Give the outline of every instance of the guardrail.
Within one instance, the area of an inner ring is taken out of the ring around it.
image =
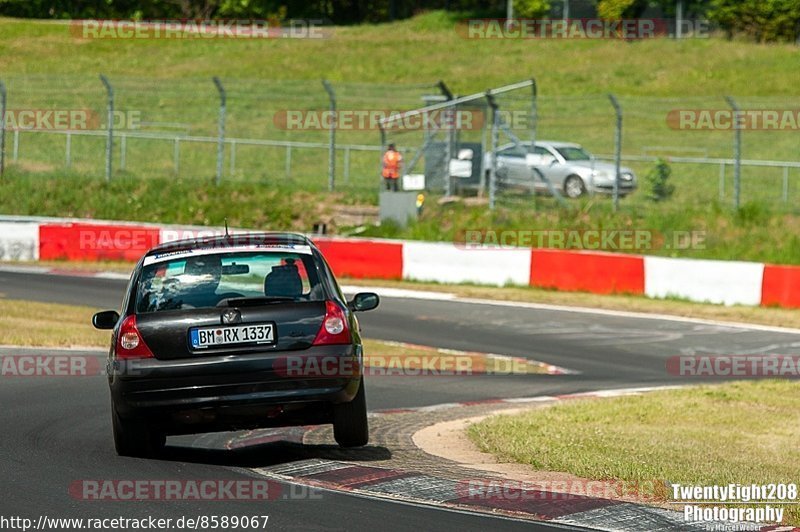
[[[127,162],[127,138],[159,140],[173,142],[173,162],[175,173],[180,174],[180,144],[186,142],[218,144],[219,137],[168,134],[153,132],[118,132],[115,137],[119,144],[119,169],[125,170]],[[291,177],[292,155],[292,149],[312,149],[331,150],[330,143],[241,138],[228,137],[222,142],[229,147],[229,171],[232,175],[236,170],[236,146],[243,146],[284,147],[286,151],[285,156],[285,169],[287,177]],[[106,131],[82,130],[28,130],[24,134],[50,134],[63,135],[65,139],[65,164],[69,169],[72,159],[72,144],[71,140],[73,136],[107,137]],[[335,146],[333,150],[343,152],[344,161],[344,176],[345,182],[349,181],[350,175],[350,155],[352,151],[364,151],[381,152],[381,146],[358,144],[340,144]],[[16,162],[19,158],[20,130],[14,130],[12,137],[12,161]],[[413,153],[416,149],[409,147],[401,147],[405,152]]]

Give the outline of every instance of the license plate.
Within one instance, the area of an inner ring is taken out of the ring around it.
[[[207,348],[212,346],[233,345],[246,345],[269,344],[274,343],[274,324],[257,324],[253,325],[215,326],[195,328],[190,330],[190,341],[192,348],[197,349]]]

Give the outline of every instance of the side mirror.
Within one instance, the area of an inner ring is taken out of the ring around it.
[[[365,292],[356,294],[353,299],[348,305],[353,311],[366,311],[375,309],[379,305],[380,299],[378,295],[374,293]]]
[[[114,328],[120,317],[119,312],[112,310],[99,312],[93,315],[92,319],[92,323],[95,328],[102,330],[110,330]]]

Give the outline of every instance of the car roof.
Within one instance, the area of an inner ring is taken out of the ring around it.
[[[550,147],[554,148],[569,147],[574,147],[579,148],[582,146],[580,144],[561,141],[537,140],[535,145],[538,147]],[[528,146],[532,143],[528,140],[524,140],[520,143]],[[502,147],[512,146],[515,143],[508,143]]]
[[[315,248],[313,242],[303,234],[290,232],[237,232],[231,234],[183,239],[163,243],[149,250],[146,255],[159,254],[165,252],[176,252],[210,248],[218,249],[223,252],[227,248],[238,248],[250,246],[308,246]]]

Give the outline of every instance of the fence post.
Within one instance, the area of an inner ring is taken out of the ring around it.
[[[528,153],[534,153],[535,149],[538,115],[538,109],[537,105],[538,91],[535,78],[531,78],[532,83],[531,87],[532,89],[531,108],[529,117],[531,121],[530,129],[531,137],[531,147]]]
[[[486,98],[492,111],[491,142],[491,161],[489,187],[489,206],[490,210],[494,210],[495,206],[496,186],[497,160],[497,150],[499,139],[499,125],[500,117],[498,111],[498,106],[490,92],[487,91]]]
[[[107,92],[107,105],[108,109],[107,114],[107,127],[108,133],[105,154],[105,177],[107,181],[110,181],[112,174],[113,142],[114,105],[114,90],[108,79],[105,75],[100,74],[100,79],[104,86]]]
[[[452,127],[453,121],[453,108],[449,107],[444,109],[440,118],[446,128],[445,135],[445,149],[444,166],[445,188],[445,193],[448,197],[454,195],[454,182],[450,170],[451,161],[453,157],[453,146],[454,140],[453,136],[454,128]]]
[[[285,169],[286,178],[289,179],[291,178],[291,168],[292,150],[292,146],[287,144],[286,148]]]
[[[613,209],[616,213],[619,207],[619,192],[620,178],[621,156],[622,133],[623,121],[623,115],[621,107],[617,99],[613,94],[609,94],[609,98],[615,111],[616,116],[615,137],[615,175],[613,191]]]
[[[226,92],[219,78],[215,76],[212,79],[219,93],[220,99],[220,104],[218,128],[217,157],[216,180],[216,184],[219,185],[221,180],[223,171],[224,149],[225,130],[226,110]]]
[[[378,126],[379,126],[380,138],[381,149],[379,153],[379,162],[377,175],[379,176],[378,180],[379,184],[379,190],[382,190],[383,185],[383,181],[382,177],[383,173],[383,157],[386,151],[387,147],[387,133],[382,122],[379,121]],[[411,165],[410,165],[405,168],[406,172],[410,171]]]
[[[13,139],[14,137],[12,156],[12,160],[17,163],[19,152],[19,143],[20,143],[19,139],[20,133],[19,129],[15,129]]]
[[[531,105],[529,117],[530,120],[531,146],[529,150],[530,155],[535,153],[536,138],[538,117],[538,90],[535,78],[531,77],[532,86],[531,87],[532,91],[531,98]],[[532,202],[535,210],[537,204],[536,199],[536,195],[534,192]]]
[[[5,168],[5,142],[6,120],[7,91],[4,82],[0,80],[0,177],[3,176]]]
[[[66,134],[65,160],[65,166],[67,169],[71,168],[71,133],[68,131]]]
[[[721,162],[720,165],[719,189],[719,198],[720,202],[724,202],[725,192],[725,180],[726,166],[725,162]]]
[[[329,151],[328,174],[328,190],[333,192],[335,185],[335,159],[336,141],[335,139],[338,122],[336,114],[336,98],[334,89],[330,82],[326,80],[321,80],[324,88],[328,95],[330,102],[330,107],[331,117],[329,133]]]
[[[738,211],[740,203],[741,169],[741,128],[739,123],[739,119],[741,111],[734,99],[730,96],[725,97],[728,104],[734,112],[733,126],[735,131],[734,144],[734,156],[735,160],[734,169],[734,208]]]

